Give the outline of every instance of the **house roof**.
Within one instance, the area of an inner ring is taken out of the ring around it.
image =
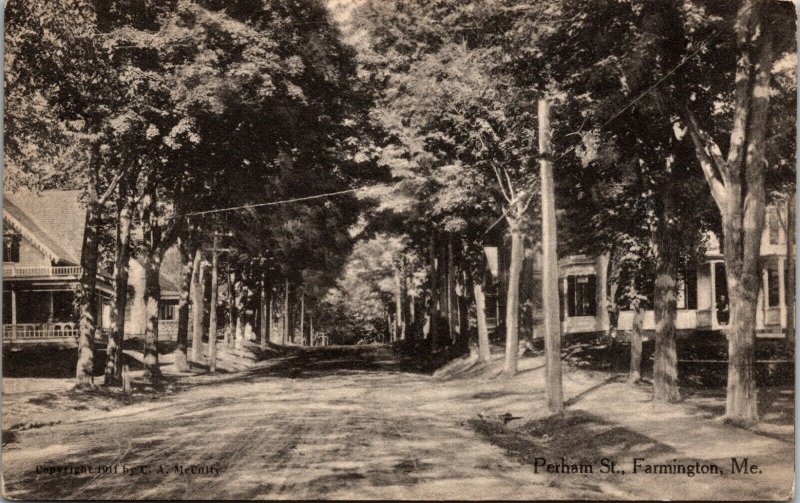
[[[159,283],[162,297],[174,296],[180,294],[180,287],[176,279],[172,278],[169,273],[162,268],[159,277]],[[135,258],[136,262],[144,269],[145,264],[143,260],[139,258]]]
[[[162,261],[159,278],[159,282],[162,298],[177,298],[180,294],[180,260],[179,251],[175,245],[167,250]],[[140,257],[133,257],[131,263],[135,262],[143,273],[146,262]],[[177,265],[173,264],[177,259]]]
[[[20,190],[13,193],[4,193],[3,199],[4,219],[13,227],[27,238],[51,259],[59,263],[71,265],[80,265],[86,214],[85,206],[81,201],[81,190],[48,190],[37,193],[27,190]],[[179,275],[180,260],[176,250],[169,249],[159,279],[163,296],[167,296],[180,294]],[[174,265],[169,265],[177,260],[177,274]]]
[[[162,273],[159,278],[160,288],[161,286],[162,296],[165,292],[174,293],[180,293],[180,287],[169,278]]]
[[[16,230],[29,234],[29,238],[56,262],[79,265],[80,261],[85,219],[85,208],[80,201],[80,190],[49,190],[36,193],[26,190],[21,190],[14,193],[5,193],[3,199],[4,214],[10,217],[12,227],[15,221],[25,228]]]

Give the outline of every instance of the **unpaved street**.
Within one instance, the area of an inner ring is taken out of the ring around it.
[[[308,350],[294,356],[185,390],[162,400],[121,409],[92,420],[27,430],[3,449],[3,469],[6,496],[27,499],[91,499],[146,498],[173,499],[342,498],[550,498],[658,496],[660,479],[629,476],[558,476],[536,473],[527,454],[514,455],[520,449],[518,440],[501,437],[494,442],[491,431],[505,427],[489,423],[482,429],[476,414],[493,405],[492,414],[505,409],[518,414],[542,397],[534,388],[528,394],[497,379],[482,384],[475,380],[437,381],[428,376],[402,372],[391,349],[385,347]],[[625,457],[637,452],[676,458],[687,457],[678,445],[659,451],[660,442],[607,421],[593,421],[587,412],[577,424],[574,415],[562,431],[574,431],[574,449],[577,453],[584,437],[614,434],[624,443]],[[582,381],[583,390],[568,377],[569,396],[591,406],[590,394],[601,393],[606,380]],[[791,446],[746,432],[761,452],[791,454]],[[748,487],[754,483],[726,477],[712,479],[721,487]],[[663,479],[666,484],[708,483],[707,476],[687,477]],[[538,366],[522,372],[521,379],[539,382],[542,373]],[[620,449],[609,435],[606,444],[593,449]],[[727,427],[704,419],[710,429]],[[775,486],[765,474],[762,482]],[[733,496],[717,492],[710,497]],[[92,471],[80,474],[81,467]]]

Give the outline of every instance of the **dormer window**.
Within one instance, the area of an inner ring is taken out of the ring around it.
[[[20,239],[18,234],[11,232],[5,232],[3,235],[3,262],[19,263],[19,257]]]

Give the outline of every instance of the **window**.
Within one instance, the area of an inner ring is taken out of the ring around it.
[[[677,303],[677,309],[688,309],[690,310],[697,309],[697,270],[690,269],[679,275],[678,280]]]
[[[18,233],[4,233],[3,238],[3,262],[12,262],[16,263],[19,262],[19,254],[20,242]]]
[[[768,269],[768,293],[767,297],[768,303],[768,307],[774,307],[779,306],[780,302],[779,289],[779,284],[780,278],[777,269]]]
[[[160,308],[159,319],[164,320],[170,320],[174,319],[175,304],[171,303],[161,303]]]
[[[781,244],[780,235],[781,225],[777,209],[774,207],[769,207],[767,210],[767,223],[769,234],[769,240],[770,244]]]
[[[596,279],[595,275],[580,275],[578,276],[568,276],[567,300],[568,306],[568,316],[572,317],[579,316],[596,316]]]

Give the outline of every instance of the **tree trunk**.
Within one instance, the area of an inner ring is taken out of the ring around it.
[[[505,317],[499,316],[507,312],[507,298],[509,278],[509,250],[507,240],[503,236],[498,244],[497,250],[498,268],[498,275],[496,287],[495,317],[496,323],[496,333],[502,333],[506,332]]]
[[[218,292],[218,238],[215,233],[213,242],[211,272],[211,292],[209,307],[210,311],[209,318],[208,361],[209,359],[209,372],[216,372],[216,353],[217,331],[217,314]]]
[[[402,338],[403,327],[404,323],[403,316],[403,279],[401,278],[402,272],[402,268],[397,268],[394,275],[395,285],[395,290],[394,294],[395,298],[395,310],[396,314],[395,319],[395,339],[398,340]]]
[[[796,234],[795,230],[796,222],[796,194],[792,193],[787,202],[787,215],[786,238],[787,254],[785,271],[786,321],[786,340],[789,346],[793,348],[795,344],[795,340],[796,336],[795,331],[796,292],[795,275],[796,266],[795,245]]]
[[[384,342],[390,342],[392,335],[392,322],[391,315],[389,312],[388,308],[385,308],[386,327],[385,338]]]
[[[268,310],[267,315],[268,339],[269,342],[273,342],[272,341],[274,330],[273,331],[274,311],[274,304],[275,300],[273,294],[272,282],[270,281],[268,296],[269,294],[269,301],[267,306]]]
[[[632,325],[631,340],[630,339],[631,348],[630,369],[629,382],[634,383],[638,383],[641,379],[642,334],[642,330],[644,313],[641,308],[639,300],[635,300],[633,304],[634,314]]]
[[[237,315],[234,342],[234,347],[238,349],[242,348],[244,344],[246,320],[246,310],[247,292],[244,283],[240,280],[236,286],[236,309]]]
[[[174,354],[175,367],[182,372],[188,370],[187,354],[188,340],[189,314],[190,295],[194,270],[194,265],[192,259],[195,252],[188,244],[186,239],[182,239],[179,245],[182,263],[181,278],[181,286],[178,307],[178,321],[176,343],[176,348]]]
[[[511,238],[511,258],[509,266],[508,289],[506,304],[506,336],[505,359],[503,373],[508,376],[516,375],[519,346],[519,286],[524,252],[523,245],[523,236],[519,222],[508,216]]]
[[[478,353],[480,362],[486,362],[490,361],[490,346],[485,308],[485,295],[483,289],[483,274],[481,280],[474,283],[474,292],[476,304],[476,310],[478,334]]]
[[[436,349],[437,342],[438,320],[438,314],[437,303],[439,298],[438,289],[437,252],[437,245],[436,232],[434,229],[430,236],[429,259],[430,300],[429,309],[429,335],[431,352]]]
[[[742,227],[742,220],[734,217],[728,217],[723,220],[724,236],[724,253],[726,265],[726,280],[728,285],[730,314],[729,328],[727,329],[729,362],[726,407],[726,418],[736,423],[749,424],[757,422],[756,386],[754,372],[755,350],[755,320],[760,279],[756,260],[751,259],[746,265],[745,254],[741,252],[745,244],[745,233]],[[751,225],[758,225],[751,221]],[[754,240],[751,234],[750,241]]]
[[[548,157],[552,155],[549,104],[546,100],[539,100],[538,107],[539,131],[539,153],[543,157],[540,162],[542,229],[543,272],[542,280],[543,290],[542,294],[544,318],[546,374],[546,394],[548,409],[555,414],[563,409],[563,397],[561,367],[561,330],[559,313],[557,237],[554,182],[552,164]]]
[[[453,239],[452,235],[448,235],[446,254],[447,262],[446,291],[447,298],[448,316],[450,343],[457,346],[459,335],[459,326],[458,319],[459,313],[456,295],[456,278],[455,263],[453,249]]]
[[[286,279],[284,289],[284,318],[283,322],[284,324],[284,344],[292,341],[292,332],[294,327],[292,321],[290,300],[291,292],[291,287],[288,279]]]
[[[305,344],[305,330],[304,332],[305,324],[305,297],[303,292],[301,290],[300,295],[300,344],[303,345]]]
[[[195,252],[191,286],[192,308],[192,347],[191,358],[193,362],[200,363],[203,361],[203,353],[202,349],[203,339],[204,288],[205,284],[204,277],[204,270],[202,260],[202,251],[199,247]]]
[[[100,210],[96,194],[96,187],[92,184],[90,190],[90,196],[87,206],[81,257],[81,270],[80,327],[78,345],[78,358],[76,368],[76,387],[92,387],[94,383],[93,375],[94,359],[94,341],[96,326],[95,313],[96,297],[96,280],[98,256],[98,233]],[[95,179],[90,174],[90,180]]]
[[[146,325],[144,347],[144,378],[152,380],[157,379],[161,375],[158,363],[158,318],[160,302],[160,285],[159,281],[161,258],[158,253],[152,251],[147,253],[145,260],[145,293],[144,297],[146,308]]]
[[[451,313],[449,303],[449,294],[447,268],[447,245],[445,240],[440,240],[437,258],[437,270],[439,275],[438,279],[439,305],[439,315],[440,321],[439,325],[445,333],[445,337],[439,340],[447,340],[441,345],[446,346],[452,341],[452,326],[450,318]]]
[[[182,218],[172,220],[165,233],[159,222],[155,185],[150,180],[145,188],[146,202],[143,202],[141,220],[145,246],[145,288],[144,297],[147,319],[145,332],[144,355],[144,377],[153,381],[161,375],[158,364],[158,346],[159,312],[161,296],[159,276],[163,257],[166,250],[177,238],[181,229]]]
[[[418,318],[416,314],[417,312],[417,297],[410,293],[407,297],[407,309],[406,336],[410,341],[414,341],[418,336],[420,331]]]
[[[469,339],[470,335],[469,326],[469,302],[470,304],[469,292],[471,280],[465,271],[461,271],[459,286],[457,293],[460,292],[457,296],[458,316],[459,322],[459,337],[457,343],[458,351],[465,352],[469,351]]]
[[[678,381],[677,358],[675,334],[675,328],[677,313],[677,284],[675,268],[676,251],[672,245],[674,233],[671,229],[674,214],[672,206],[673,199],[672,186],[664,188],[662,215],[657,225],[655,241],[656,247],[655,259],[656,277],[654,291],[655,343],[653,385],[654,400],[673,403],[680,400]]]
[[[402,330],[400,336],[402,340],[413,338],[413,330],[412,326],[413,322],[413,317],[411,313],[412,307],[411,300],[409,296],[408,287],[408,277],[407,260],[404,254],[401,261],[401,297],[402,301],[401,305],[402,319]]]
[[[735,103],[727,158],[722,158],[719,147],[700,127],[696,119],[688,108],[684,111],[686,120],[700,165],[722,217],[723,243],[730,307],[728,383],[725,420],[739,424],[748,425],[758,421],[756,389],[754,375],[755,347],[755,319],[759,287],[761,282],[759,258],[761,235],[763,228],[765,195],[764,178],[766,134],[768,118],[771,74],[773,60],[772,35],[767,4],[753,0],[743,0],[740,4],[734,26],[737,49],[736,71],[734,79]]]
[[[761,281],[760,266],[760,248],[765,212],[764,168],[767,164],[765,157],[765,138],[767,123],[772,62],[772,33],[764,19],[766,9],[744,1],[738,15],[745,17],[736,21],[750,22],[756,21],[739,35],[740,48],[752,52],[755,60],[750,70],[752,77],[752,88],[749,92],[751,102],[747,127],[744,172],[744,184],[738,187],[734,183],[730,188],[736,191],[738,198],[733,198],[735,203],[728,206],[732,214],[723,215],[724,251],[731,310],[729,340],[729,358],[726,415],[728,421],[740,424],[752,424],[758,421],[757,395],[754,371],[755,353],[755,323],[758,293]],[[733,269],[727,266],[729,259],[734,263]],[[742,11],[752,6],[748,14]]]
[[[261,315],[260,334],[261,349],[265,350],[270,339],[271,323],[271,318],[269,315],[269,309],[268,307],[271,302],[271,288],[268,284],[268,281],[265,274],[261,279],[260,302],[260,311]]]
[[[116,257],[114,280],[115,287],[114,306],[114,315],[115,325],[107,344],[107,357],[104,382],[107,386],[116,386],[121,385],[122,357],[122,346],[124,338],[127,300],[128,264],[130,257],[130,240],[132,213],[135,203],[126,180],[121,180],[118,187],[117,210]]]
[[[619,280],[617,271],[618,265],[618,261],[615,255],[616,251],[613,246],[609,253],[606,271],[606,278],[607,284],[604,292],[606,296],[608,313],[609,327],[607,335],[610,344],[613,348],[617,341],[618,324],[620,308],[617,300],[618,282]]]
[[[236,275],[234,270],[230,270],[228,276],[228,286],[227,284],[228,292],[228,321],[224,333],[224,344],[227,348],[232,344],[234,328],[236,319],[235,292]]]

